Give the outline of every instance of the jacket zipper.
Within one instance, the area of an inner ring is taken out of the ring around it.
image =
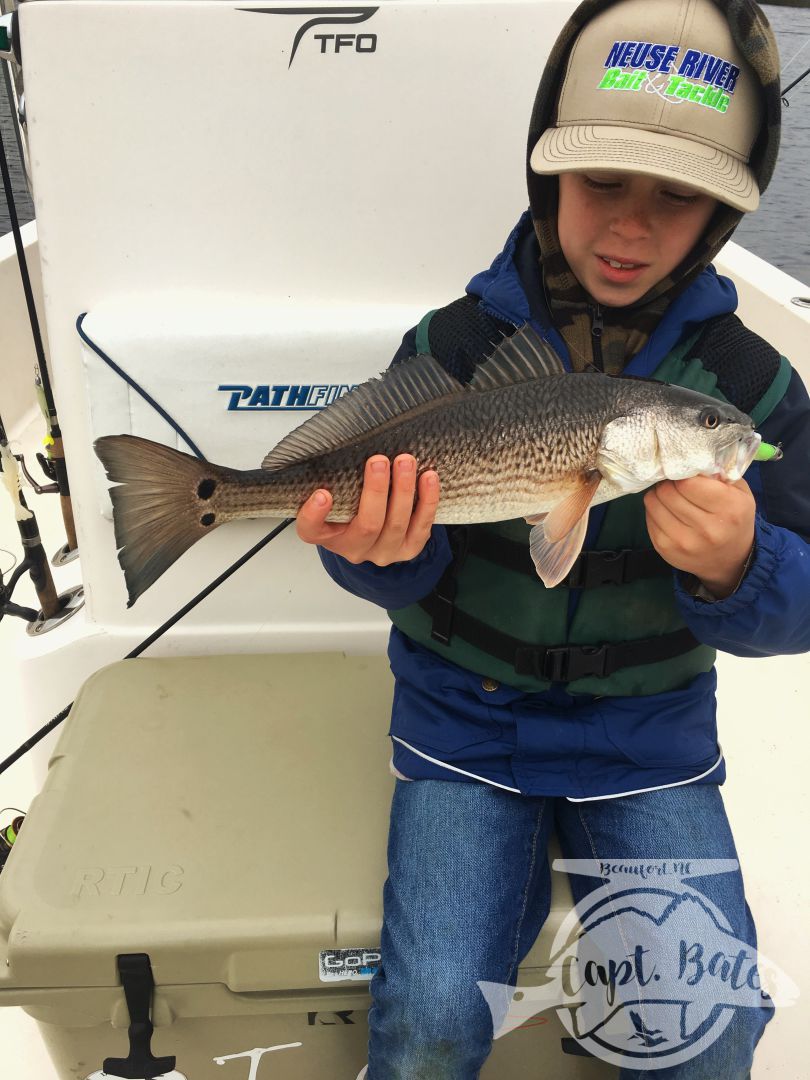
[[[592,331],[594,362],[599,371],[604,371],[602,348],[602,342],[601,342],[604,326],[601,306],[597,304],[592,310]]]

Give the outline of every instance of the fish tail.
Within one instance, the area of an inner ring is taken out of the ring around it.
[[[110,488],[115,536],[119,561],[125,576],[129,608],[190,546],[224,521],[213,510],[212,497],[222,482],[233,475],[233,471],[201,460],[158,443],[134,436],[102,436],[94,442],[94,448],[106,471],[108,479],[118,486]]]

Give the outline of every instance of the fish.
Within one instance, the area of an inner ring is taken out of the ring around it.
[[[527,323],[496,346],[467,383],[461,383],[430,354],[419,354],[364,382],[287,434],[266,456],[257,470],[234,470],[133,435],[110,435],[97,438],[93,446],[109,478],[115,538],[131,606],[189,547],[221,525],[239,518],[292,518],[317,488],[329,489],[334,500],[327,521],[348,522],[357,514],[366,460],[373,455],[413,454],[418,474],[435,469],[441,482],[436,524],[469,524],[525,518],[531,526],[529,549],[538,575],[549,589],[564,580],[582,548],[591,507],[642,490],[662,480],[704,475],[737,481],[760,450],[761,439],[751,418],[730,404],[691,390],[654,380],[589,371],[569,374],[554,349]]]

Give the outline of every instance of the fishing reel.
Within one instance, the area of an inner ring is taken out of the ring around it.
[[[41,452],[37,452],[35,456],[42,471],[50,482],[44,485],[37,482],[29,471],[23,453],[14,453],[14,457],[18,463],[25,478],[29,485],[38,495],[47,494],[62,494],[63,487],[67,486],[66,473],[63,485],[60,487],[60,467],[64,462],[47,457]],[[59,567],[65,565],[78,557],[79,553],[74,537],[73,541],[69,540],[51,557],[51,565]]]
[[[11,496],[16,520],[24,550],[24,558],[14,571],[7,586],[0,572],[0,618],[11,615],[22,618],[27,622],[27,633],[37,635],[59,626],[83,605],[83,588],[79,586],[57,595],[55,586],[41,541],[35,516],[26,503],[22,492],[18,466],[18,456],[12,452],[0,420],[0,478]],[[28,572],[41,606],[40,612],[12,602],[12,593],[24,572]]]
[[[25,815],[16,808],[7,807],[8,810],[17,810],[18,816],[14,818],[11,824],[0,829],[0,871],[1,873],[13,846],[19,834]]]
[[[27,467],[23,453],[14,453],[14,457],[20,465],[22,472],[32,489],[38,494],[58,493],[59,489],[57,481],[56,469],[53,462],[46,458],[41,452],[36,452],[36,458],[43,472],[52,483],[45,485],[40,485],[31,475]]]

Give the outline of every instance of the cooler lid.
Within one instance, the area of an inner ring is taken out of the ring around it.
[[[122,953],[148,953],[156,985],[222,982],[235,992],[323,987],[322,952],[379,948],[388,817],[394,780],[387,768],[391,749],[387,735],[393,681],[385,658],[319,653],[125,660],[100,670],[82,686],[51,758],[45,786],[33,802],[0,879],[0,987],[99,987],[120,985],[115,958]]]

